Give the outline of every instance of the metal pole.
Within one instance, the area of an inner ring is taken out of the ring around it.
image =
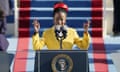
[[[60,38],[59,42],[60,40],[60,50],[62,50],[62,38]]]

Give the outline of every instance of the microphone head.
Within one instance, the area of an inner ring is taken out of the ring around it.
[[[63,25],[55,25],[55,30],[56,30],[60,31],[62,26]]]
[[[68,28],[65,24],[62,28],[62,31],[64,39],[67,37],[67,28]]]
[[[65,39],[67,35],[67,26],[65,24],[64,26],[60,25],[55,25],[55,34],[57,38],[59,37]]]
[[[65,25],[61,27],[61,30],[66,30],[67,32],[67,27],[68,29],[67,25]]]
[[[64,26],[60,25],[55,25],[55,30],[60,31],[66,31],[66,33],[68,28],[67,25],[62,25]]]

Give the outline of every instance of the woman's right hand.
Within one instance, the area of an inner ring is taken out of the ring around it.
[[[39,32],[40,26],[40,24],[36,18],[33,22],[35,32]]]

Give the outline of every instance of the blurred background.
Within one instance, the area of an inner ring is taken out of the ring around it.
[[[89,71],[92,72],[120,72],[119,68],[120,66],[120,61],[119,63],[120,58],[118,57],[120,54],[120,35],[114,36],[114,30],[113,32],[114,22],[114,5],[113,0],[10,0],[11,2],[11,7],[12,13],[8,16],[7,17],[7,28],[6,37],[9,42],[9,46],[7,50],[8,54],[13,54],[13,56],[10,67],[11,71],[12,72],[21,72],[19,71],[26,72],[32,72],[34,71],[35,51],[33,51],[32,46],[32,40],[31,38],[34,32],[33,26],[32,23],[34,19],[38,19],[41,25],[40,31],[40,37],[42,34],[42,32],[53,25],[53,20],[52,15],[53,7],[54,3],[58,1],[62,1],[66,3],[68,5],[69,9],[67,20],[67,25],[76,29],[80,37],[84,36],[83,35],[83,23],[90,19],[91,22],[89,32],[91,36],[90,42],[90,46],[88,51],[89,65]],[[74,50],[80,50],[74,46],[73,49]],[[118,1],[116,4],[118,3],[120,4],[119,0],[115,0]],[[47,49],[45,46],[43,49]]]

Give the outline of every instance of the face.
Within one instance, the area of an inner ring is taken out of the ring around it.
[[[66,13],[62,12],[59,12],[55,14],[54,19],[54,25],[62,25],[62,27],[65,23],[66,25]]]

